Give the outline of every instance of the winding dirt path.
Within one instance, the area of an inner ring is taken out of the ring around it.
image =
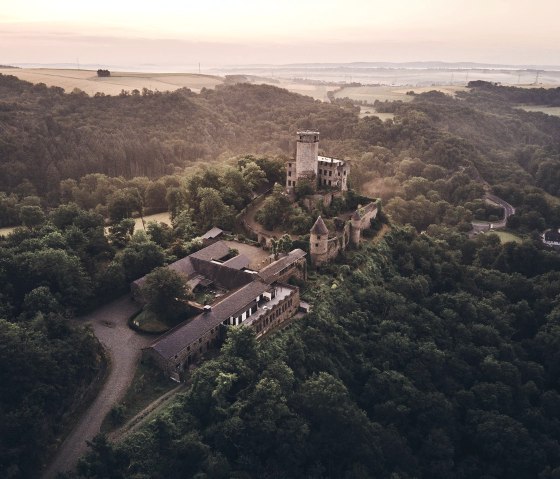
[[[139,308],[128,295],[104,306],[84,317],[77,320],[80,324],[88,323],[92,325],[93,331],[108,353],[111,361],[109,374],[97,397],[59,448],[53,460],[43,475],[43,479],[50,479],[55,477],[57,473],[74,469],[79,459],[87,450],[86,441],[91,441],[100,431],[100,427],[103,420],[112,407],[122,399],[133,378],[142,348],[149,344],[154,338],[139,335],[127,326],[127,319]]]

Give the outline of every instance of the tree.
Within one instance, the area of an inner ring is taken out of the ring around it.
[[[233,222],[234,214],[231,208],[226,205],[222,199],[220,194],[215,188],[199,188],[198,192],[199,204],[200,224],[203,230],[216,226],[228,229],[233,226]]]
[[[255,163],[249,161],[241,170],[242,176],[244,180],[248,186],[251,191],[257,191],[260,187],[266,183],[267,179],[266,173]]]
[[[113,245],[119,248],[125,247],[130,241],[134,232],[135,224],[134,220],[130,218],[126,218],[109,227],[109,237]]]
[[[165,255],[162,248],[148,239],[144,232],[138,232],[133,237],[129,244],[119,253],[117,257],[120,261],[124,269],[127,280],[132,281],[138,279],[157,267],[163,265],[165,259]]]
[[[38,206],[23,206],[20,210],[20,219],[23,225],[31,229],[41,225],[45,222],[45,215],[42,209]]]
[[[165,319],[173,322],[186,312],[187,308],[186,302],[192,298],[192,294],[187,285],[187,280],[185,276],[167,267],[159,267],[146,275],[145,281],[141,289],[142,296],[146,302],[146,308]]]

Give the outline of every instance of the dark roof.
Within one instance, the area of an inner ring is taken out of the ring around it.
[[[226,243],[222,241],[218,241],[188,256],[191,258],[195,258],[208,261],[214,260],[218,260],[228,255],[230,251],[229,247]]]
[[[217,227],[214,227],[201,236],[201,238],[206,239],[212,239],[217,237],[221,235],[221,234],[225,232],[221,229]]]
[[[259,271],[259,275],[264,281],[269,283],[274,280],[274,276],[281,272],[285,268],[291,265],[301,258],[305,257],[306,253],[300,249],[294,249],[287,255],[278,259],[278,260],[272,263]]]
[[[250,261],[245,255],[241,254],[238,255],[224,262],[223,265],[224,266],[234,269],[236,269],[240,270],[244,268],[248,268]]]
[[[195,264],[192,259],[205,261],[218,260],[228,255],[230,251],[230,249],[227,244],[221,241],[218,241],[194,253],[171,264],[167,267],[173,270],[186,275],[189,279],[194,274],[199,273],[197,265],[201,263]],[[134,281],[132,285],[137,287],[141,287],[145,281],[145,276]]]
[[[189,277],[196,273],[190,257],[188,256],[181,259],[169,265],[168,264],[168,268],[183,274]],[[135,286],[140,287],[144,284],[146,276],[144,276],[131,283]]]
[[[230,290],[239,288],[254,280],[254,275],[245,271],[229,267],[224,264],[220,264],[191,257],[191,260],[197,273],[214,282],[225,289]]]
[[[321,235],[328,235],[328,229],[325,224],[321,217],[322,216],[319,216],[310,231],[311,233]]]
[[[179,325],[158,338],[150,347],[156,351],[164,358],[169,359],[180,352],[190,344],[202,337],[207,331],[219,325],[231,316],[238,312],[253,301],[261,294],[268,290],[271,286],[260,281],[254,281],[228,296],[219,302],[213,305],[210,312],[200,314],[191,320]]]

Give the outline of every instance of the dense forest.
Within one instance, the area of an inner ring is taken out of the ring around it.
[[[232,330],[219,358],[205,362],[193,375],[191,388],[173,406],[137,434],[114,447],[100,437],[93,443],[93,451],[79,466],[80,478],[180,478],[184,477],[403,478],[554,478],[560,473],[560,394],[558,380],[558,304],[560,292],[560,257],[531,244],[501,246],[495,236],[473,240],[442,230],[432,237],[396,227],[379,245],[367,247],[312,277],[305,294],[316,307],[310,315],[266,341],[258,343],[249,329]]]
[[[363,193],[381,198],[392,229],[383,239],[312,274],[303,294],[314,306],[313,314],[260,344],[247,329],[232,331],[219,357],[200,366],[187,393],[180,396],[172,408],[146,428],[115,447],[99,436],[79,470],[81,478],[207,477],[365,477],[552,478],[560,476],[557,302],[560,294],[559,255],[544,248],[538,236],[545,228],[560,227],[560,118],[516,109],[518,103],[556,105],[560,90],[525,90],[477,82],[453,97],[434,92],[414,95],[411,102],[378,103],[376,109],[395,113],[393,121],[360,116],[351,101],[326,104],[270,86],[229,85],[195,94],[185,89],[170,93],[132,91],[115,97],[65,92],[0,75],[0,226],[22,225],[0,241],[0,477],[37,477],[92,381],[104,373],[103,351],[91,332],[70,319],[128,292],[128,282],[200,248],[199,234],[215,225],[238,232],[238,216],[256,195],[273,188],[261,220],[271,226],[281,224],[303,235],[297,245],[305,247],[308,227],[319,212],[288,206],[277,183],[284,183],[284,158],[293,154],[295,130],[318,128],[324,153],[352,160],[351,185]],[[489,190],[517,207],[507,226],[525,242],[501,244],[496,235],[468,239],[472,219],[496,221],[502,212],[482,199]],[[169,210],[173,225],[151,222],[136,232],[132,217]]]

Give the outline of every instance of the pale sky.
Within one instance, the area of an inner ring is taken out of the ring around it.
[[[0,0],[0,64],[25,63],[94,63],[111,65],[126,64],[192,64],[201,61],[207,64],[378,61],[466,61],[523,64],[560,64],[560,0],[372,0],[154,0],[150,1],[106,0],[85,1],[81,0]]]

